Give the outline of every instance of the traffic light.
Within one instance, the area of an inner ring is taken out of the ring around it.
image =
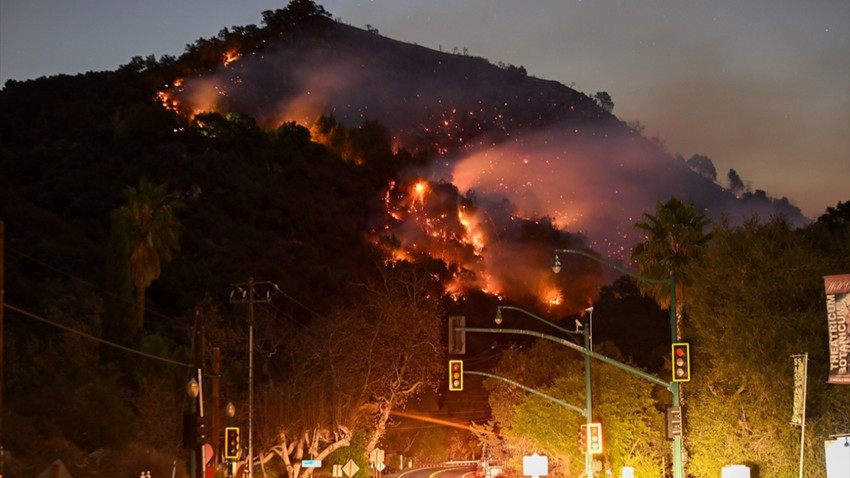
[[[237,427],[227,427],[225,430],[225,451],[224,455],[226,459],[238,459],[240,451],[240,429]]]
[[[465,316],[450,316],[448,319],[448,324],[449,328],[448,333],[448,353],[464,355],[466,350],[465,343],[465,330],[458,330],[465,327]]]
[[[685,382],[690,381],[690,370],[689,347],[689,343],[672,343],[672,378],[674,382]]]
[[[584,453],[588,452],[587,451],[587,446],[588,442],[587,435],[587,424],[582,424],[579,429],[578,438],[580,450]]]
[[[463,391],[463,360],[449,360],[449,391]]]
[[[196,446],[195,441],[197,430],[197,413],[186,411],[183,417],[183,448],[186,450],[193,450]]]
[[[603,452],[602,429],[601,423],[589,423],[587,426],[587,452],[591,454],[600,454]]]
[[[666,412],[666,422],[667,440],[673,440],[677,436],[682,436],[683,427],[682,407],[667,407]]]
[[[196,417],[196,435],[195,446],[199,446],[209,442],[209,431],[208,426],[207,417],[201,416]]]

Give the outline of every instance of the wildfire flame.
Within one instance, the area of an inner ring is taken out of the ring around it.
[[[457,189],[451,184],[430,182],[420,176],[401,182],[392,182],[384,193],[385,221],[375,233],[391,236],[396,240],[375,241],[386,249],[388,260],[415,261],[419,258],[427,257],[441,261],[451,276],[443,279],[444,293],[457,301],[472,290],[479,290],[501,298],[534,295],[542,305],[551,309],[565,310],[580,307],[584,300],[575,298],[566,300],[562,291],[564,286],[545,264],[549,258],[548,251],[534,244],[523,247],[504,240],[505,231],[458,194]],[[517,224],[527,220],[515,218]]]
[[[223,54],[223,66],[227,66],[231,63],[237,60],[242,56],[235,50],[229,50]]]
[[[423,139],[418,145],[427,147],[441,155],[462,147],[476,152],[463,162],[464,167],[452,166],[452,182],[434,181],[422,176],[390,183],[383,194],[384,215],[374,228],[371,240],[383,248],[389,261],[415,261],[428,258],[442,262],[449,277],[441,277],[445,293],[458,300],[472,290],[479,290],[501,297],[536,297],[541,304],[550,308],[572,309],[581,305],[573,296],[586,290],[571,283],[569,292],[549,270],[551,244],[530,243],[520,245],[515,239],[523,225],[540,225],[534,218],[541,214],[532,209],[523,212],[512,205],[494,213],[457,191],[480,191],[482,174],[489,174],[494,181],[491,191],[509,196],[518,191],[538,189],[544,180],[554,178],[554,173],[540,174],[530,168],[549,166],[549,160],[525,151],[510,162],[491,152],[496,146],[479,135],[486,124],[490,130],[508,131],[510,104],[490,104],[479,100],[477,108],[457,108],[438,98],[439,108],[431,109],[420,125],[421,136],[408,130],[394,133],[393,142],[397,147],[410,147],[410,136]],[[224,69],[217,75],[192,78],[188,85],[181,78],[158,93],[157,100],[166,108],[194,120],[199,113],[230,110],[231,93],[235,97],[245,92],[241,76],[249,63],[257,61],[253,56],[237,63],[238,51],[228,51],[223,56]],[[291,120],[306,125],[325,112],[331,92],[344,86],[339,84],[340,75],[327,75],[314,78],[309,88],[294,96],[274,114],[259,120],[264,126],[273,128]],[[575,201],[564,201],[555,218],[569,225],[584,217],[589,205]],[[313,141],[331,143],[313,124],[310,130]],[[337,151],[345,159],[361,165],[364,161],[349,151]],[[584,187],[580,182],[571,187]],[[366,118],[366,110],[359,113]]]

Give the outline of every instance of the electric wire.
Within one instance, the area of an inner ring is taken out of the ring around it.
[[[194,365],[169,359],[144,352],[111,342],[89,334],[58,323],[16,307],[4,302],[4,307],[10,310],[25,316],[61,329],[67,332],[75,334],[91,340],[132,353],[153,359],[193,369]]]

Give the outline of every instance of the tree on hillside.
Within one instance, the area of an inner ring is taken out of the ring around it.
[[[130,248],[129,265],[136,291],[136,310],[137,332],[140,338],[144,324],[145,296],[146,289],[154,279],[158,278],[161,272],[161,263],[171,261],[173,252],[179,251],[180,245],[179,240],[182,227],[175,213],[184,205],[174,195],[167,193],[165,185],[155,186],[151,180],[142,177],[137,188],[128,187],[124,189],[126,204],[119,208],[119,212],[126,224]]]
[[[614,107],[614,103],[609,93],[604,91],[600,91],[594,95],[594,99],[598,105],[606,111],[610,113],[612,112]]]
[[[734,169],[730,169],[727,176],[730,190],[733,194],[739,195],[744,192],[745,188],[744,182],[742,180],[739,175]]]
[[[704,177],[713,180],[711,181],[716,181],[717,177],[716,169],[711,159],[705,155],[694,154],[686,161],[686,165],[692,170]]]
[[[645,240],[635,245],[631,254],[631,260],[638,263],[638,274],[650,278],[661,280],[667,279],[671,273],[675,274],[676,286],[676,312],[678,333],[681,337],[685,291],[691,283],[692,265],[705,251],[711,237],[711,233],[704,233],[703,229],[710,224],[710,220],[695,211],[695,207],[686,205],[674,196],[666,204],[659,201],[656,215],[644,214],[644,220],[635,224],[636,228],[645,232]],[[644,293],[653,297],[663,307],[669,306],[671,300],[669,287],[665,284],[651,284],[640,280],[638,284]]]

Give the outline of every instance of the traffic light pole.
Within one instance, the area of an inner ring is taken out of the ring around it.
[[[668,284],[670,291],[670,302],[669,309],[671,332],[671,344],[679,341],[677,326],[676,305],[676,288],[674,270],[670,272],[669,278],[665,280],[648,278],[638,275],[633,272],[606,261],[585,251],[570,249],[556,249],[553,270],[556,274],[560,271],[561,265],[558,257],[559,253],[577,254],[593,260],[642,282],[661,285]],[[684,478],[682,458],[682,435],[674,436],[673,466],[674,478]],[[664,386],[672,392],[673,398],[673,407],[677,408],[681,407],[680,382],[673,381]]]
[[[583,348],[565,339],[536,332],[517,329],[486,329],[458,328],[458,330],[473,331],[486,331],[494,333],[522,333],[536,336],[561,343],[583,353],[585,360],[585,406],[583,410],[571,407],[584,415],[588,426],[593,421],[590,357],[590,344],[589,327],[582,324]],[[543,318],[517,307],[504,305],[497,308],[496,323],[500,324],[502,320],[501,310],[515,310],[546,324],[562,332],[572,335],[579,335],[578,330],[569,330],[558,326]],[[589,450],[585,450],[585,472],[588,477],[592,476],[593,457]]]

